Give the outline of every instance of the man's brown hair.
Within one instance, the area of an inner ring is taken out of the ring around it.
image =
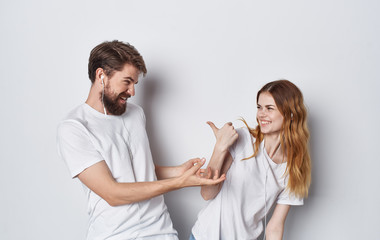
[[[94,83],[96,76],[96,71],[98,68],[102,68],[107,76],[111,78],[115,71],[121,71],[126,64],[130,64],[138,69],[141,75],[141,72],[144,77],[147,71],[143,58],[134,46],[117,40],[112,41],[107,41],[100,44],[93,48],[90,54],[88,66],[88,71],[89,77],[92,83]]]

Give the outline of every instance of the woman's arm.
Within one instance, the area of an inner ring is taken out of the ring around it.
[[[222,176],[226,174],[232,163],[232,158],[228,150],[231,145],[238,139],[238,135],[231,123],[226,123],[220,130],[211,122],[207,122],[212,129],[216,138],[216,142],[213,153],[207,168],[207,172],[205,177],[209,179],[212,178],[213,180],[218,179],[219,175],[222,174]],[[212,186],[202,186],[201,190],[201,194],[204,199],[207,200],[213,199],[219,192],[223,184],[220,183]]]
[[[207,174],[206,178],[210,179],[211,178],[215,180],[219,177],[219,172],[224,176],[225,176],[232,163],[232,157],[229,152],[225,153],[219,151],[214,149],[214,151],[207,169]],[[201,194],[204,200],[209,200],[215,198],[216,196],[220,191],[222,187],[223,183],[222,182],[220,183],[215,185],[209,186],[202,186],[201,189]],[[222,163],[221,168],[219,164],[221,161]],[[214,169],[214,174],[212,174],[212,169]]]
[[[266,231],[266,239],[269,240],[282,240],[283,236],[284,228],[285,221],[287,216],[290,209],[290,205],[277,204],[274,211],[272,216],[267,226]]]

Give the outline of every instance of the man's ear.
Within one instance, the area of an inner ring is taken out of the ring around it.
[[[100,83],[102,86],[104,83],[104,78],[105,74],[103,69],[102,68],[98,68],[96,71],[95,77],[95,81]]]

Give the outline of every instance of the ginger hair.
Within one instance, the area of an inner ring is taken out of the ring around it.
[[[286,189],[298,197],[308,197],[308,190],[311,183],[311,161],[308,144],[309,136],[309,132],[307,124],[307,111],[304,102],[302,93],[297,86],[287,80],[278,80],[276,81],[270,82],[263,86],[257,94],[256,100],[257,102],[261,93],[266,92],[271,94],[280,112],[284,118],[281,133],[280,141],[283,152],[286,153],[287,163],[285,174],[289,180]],[[255,128],[250,128],[245,120],[241,119],[248,129],[250,133],[256,140],[253,146],[254,150],[254,154],[250,157],[243,159],[244,160],[257,156],[260,144],[263,140],[264,136],[260,129],[260,124]]]

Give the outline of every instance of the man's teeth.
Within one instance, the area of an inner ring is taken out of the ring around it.
[[[124,97],[121,97],[121,99],[126,100],[128,98]]]

